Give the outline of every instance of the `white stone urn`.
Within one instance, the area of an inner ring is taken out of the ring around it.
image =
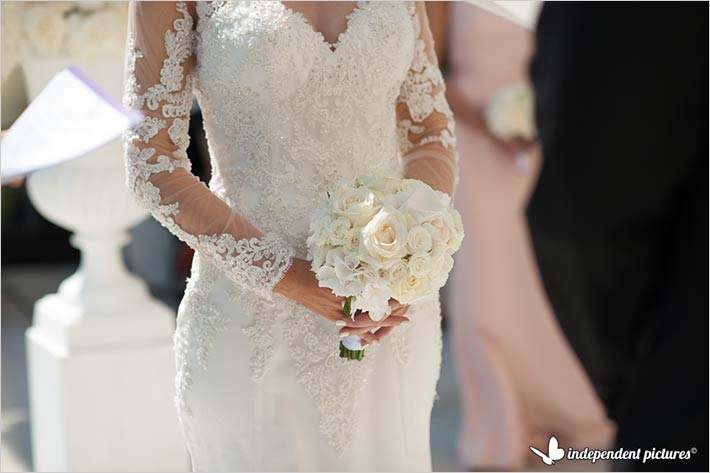
[[[71,243],[81,250],[81,263],[76,273],[62,283],[58,292],[67,300],[79,305],[89,314],[104,310],[112,311],[136,296],[146,297],[146,288],[143,282],[127,272],[121,257],[121,248],[130,240],[127,230],[146,218],[147,213],[136,205],[126,186],[121,139],[115,139],[98,149],[74,160],[32,173],[27,180],[28,194],[35,208],[48,220],[73,232]],[[29,99],[34,99],[54,75],[65,66],[77,62],[62,57],[29,59],[23,63]],[[122,83],[122,61],[120,57],[78,64],[79,68],[115,98],[120,98]]]
[[[61,283],[57,293],[45,296],[35,303],[33,325],[27,332],[27,342],[34,471],[180,471],[188,468],[188,460],[173,404],[173,382],[174,370],[172,344],[175,316],[173,311],[151,297],[144,281],[126,271],[120,249],[131,239],[127,230],[147,217],[147,213],[136,205],[126,186],[121,140],[117,139],[82,157],[32,173],[27,180],[28,194],[34,206],[48,220],[73,232],[70,242],[81,251],[80,266],[74,274]],[[29,98],[33,100],[56,73],[73,63],[116,100],[120,101],[123,79],[123,57],[117,56],[88,61],[65,57],[27,59],[23,64]]]

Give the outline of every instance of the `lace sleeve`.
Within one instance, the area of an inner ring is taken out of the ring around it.
[[[455,145],[455,135],[453,115],[445,97],[445,85],[437,60],[424,2],[417,2],[409,5],[415,34],[415,47],[412,62],[399,94],[397,108],[397,124],[405,177],[422,180],[434,188],[453,195],[458,181],[458,156]]]
[[[139,204],[150,211],[161,224],[224,271],[229,278],[243,287],[270,300],[273,288],[290,266],[295,251],[275,233],[262,234],[213,193],[191,171],[187,155],[189,114],[192,102],[192,71],[194,63],[194,2],[130,2],[130,12],[126,59],[125,105],[140,110],[145,116],[143,122],[124,135],[125,164],[127,171],[127,183]]]

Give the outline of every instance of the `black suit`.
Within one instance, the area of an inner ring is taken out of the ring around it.
[[[530,69],[536,96],[536,115],[543,152],[543,169],[528,208],[530,230],[546,290],[562,327],[587,370],[610,415],[619,424],[618,445],[627,448],[699,449],[691,461],[657,462],[624,466],[636,469],[708,469],[708,7],[706,2],[690,3],[553,2],[544,4],[537,29],[537,45]]]

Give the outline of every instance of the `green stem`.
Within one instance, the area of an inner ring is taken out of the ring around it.
[[[345,301],[343,309],[345,314],[349,317],[352,318],[351,313],[351,308],[352,296],[348,296]]]
[[[345,347],[341,341],[339,345],[340,353],[341,358],[360,360],[364,357],[364,350],[351,350]],[[352,319],[353,315],[351,314],[351,310],[352,296],[348,296],[345,300],[343,310],[346,316]]]
[[[364,356],[364,350],[351,350],[345,347],[341,340],[339,347],[340,353],[340,357],[353,360],[362,360]]]

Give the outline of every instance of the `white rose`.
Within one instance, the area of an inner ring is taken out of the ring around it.
[[[429,280],[425,277],[418,277],[412,274],[409,274],[393,285],[392,292],[394,298],[399,302],[403,304],[410,304],[418,301],[430,295],[429,290]]]
[[[493,134],[504,140],[519,138],[530,140],[535,138],[536,134],[534,117],[532,93],[529,88],[523,85],[519,85],[501,89],[492,96],[487,105],[484,112],[487,126]]]
[[[344,248],[349,251],[355,251],[359,249],[361,238],[361,229],[357,228],[351,228],[345,240]]]
[[[433,250],[429,252],[432,264],[432,274],[439,274],[442,270],[444,266],[444,260],[447,255],[446,252],[446,247],[442,244],[433,246]]]
[[[411,254],[426,252],[432,249],[432,238],[431,233],[421,226],[414,226],[409,231],[407,238],[407,251]]]
[[[63,15],[56,8],[46,8],[42,5],[33,5],[28,7],[25,17],[25,22],[26,36],[36,52],[42,54],[55,54],[61,51],[67,31]]]
[[[399,260],[390,267],[386,275],[387,280],[389,287],[393,287],[395,283],[399,282],[402,279],[407,276],[408,270],[408,264],[406,260]]]
[[[423,223],[422,227],[428,231],[432,237],[435,247],[439,242],[445,246],[448,246],[448,242],[452,237],[453,226],[450,222],[450,217],[447,213],[442,213]]]
[[[427,276],[431,273],[433,265],[431,257],[428,253],[418,253],[411,256],[408,263],[408,273],[413,275],[417,277],[423,277]]]
[[[463,227],[460,215],[455,209],[448,207],[444,212],[421,225],[429,231],[433,238],[434,246],[441,244],[445,247],[447,253],[452,254],[459,249],[464,236]]]
[[[437,290],[444,286],[448,279],[450,273],[453,267],[453,258],[449,256],[443,256],[438,263],[439,267],[437,271],[432,273],[432,277],[431,279],[430,286],[432,290]]]
[[[458,211],[453,208],[449,208],[448,211],[449,217],[449,221],[451,225],[451,236],[449,242],[447,242],[447,249],[450,254],[455,253],[460,247],[465,234],[461,217]]]
[[[451,207],[447,210],[451,216],[454,226],[454,230],[462,235],[464,234],[464,228],[461,216],[459,212],[455,208]]]
[[[346,218],[351,222],[353,226],[364,226],[380,208],[376,201],[375,196],[368,188],[355,188],[348,186],[340,186],[331,197],[333,206],[333,210],[335,214]]]
[[[327,234],[327,239],[328,243],[334,246],[340,246],[345,244],[351,227],[349,220],[341,217],[332,221],[328,227]]]
[[[362,230],[362,245],[363,253],[360,258],[378,268],[384,266],[388,267],[406,254],[407,227],[405,215],[390,207],[383,207]]]
[[[454,259],[450,256],[447,255],[444,259],[443,265],[441,269],[441,272],[448,275],[451,271],[453,268],[454,263]]]

